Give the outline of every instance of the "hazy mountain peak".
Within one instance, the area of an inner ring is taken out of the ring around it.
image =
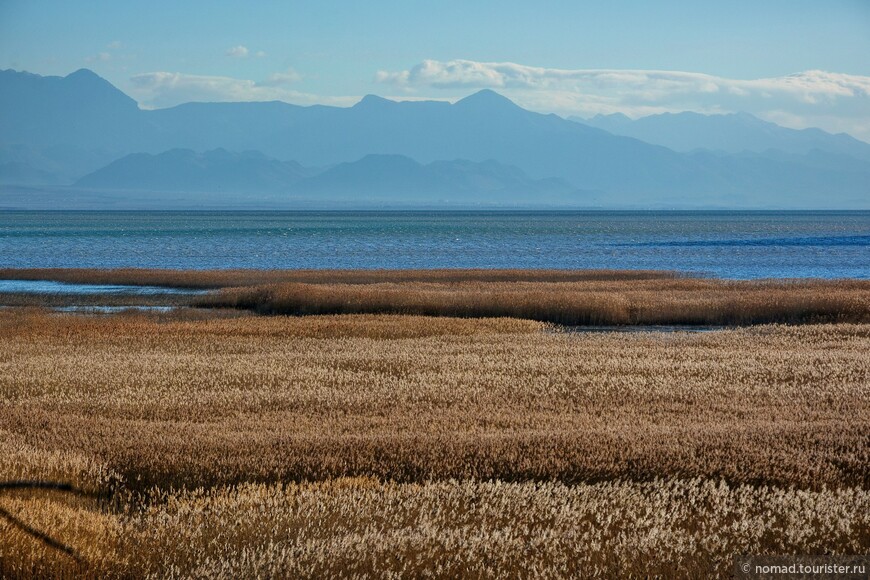
[[[371,94],[367,94],[352,108],[368,109],[377,108],[381,108],[395,104],[395,102],[377,95]]]
[[[293,162],[284,163],[268,157],[257,151],[232,152],[224,148],[216,148],[200,154],[190,149],[176,148],[158,154],[136,153],[125,156],[77,181],[78,187],[135,191],[216,192],[264,192],[285,191],[310,172]]]
[[[381,167],[391,167],[389,168],[402,167],[409,168],[414,167],[418,167],[422,164],[404,155],[396,154],[386,154],[378,153],[376,154],[367,154],[357,161],[351,162],[360,165],[374,168]]]
[[[86,68],[81,68],[67,75],[65,78],[70,79],[95,79],[101,81],[105,80],[97,74],[91,70]]]
[[[196,152],[194,150],[187,148],[174,148],[158,154],[167,158],[174,158],[178,159],[183,158],[191,158],[196,156]],[[137,155],[148,155],[143,153]]]
[[[91,91],[115,102],[130,107],[135,106],[138,110],[138,103],[105,79],[89,69],[82,68],[66,76],[61,80],[67,85],[71,84],[76,87],[78,91]]]
[[[339,164],[297,185],[296,191],[307,195],[334,196],[338,199],[374,199],[410,202],[442,203],[448,200],[453,203],[508,203],[513,204],[558,203],[583,204],[583,196],[575,187],[562,180],[554,179],[536,180],[530,178],[518,168],[493,161],[477,162],[461,159],[422,164],[404,155],[388,154],[369,154],[356,161]]]
[[[600,113],[595,115],[593,118],[605,118],[615,120],[622,120],[629,121],[632,119],[625,114],[621,112],[617,112],[613,113],[607,114]]]
[[[735,154],[746,151],[766,154],[773,149],[792,154],[805,155],[814,149],[818,149],[845,155],[870,162],[870,145],[845,135],[833,135],[818,129],[791,129],[766,121],[746,112],[719,114],[706,114],[689,111],[682,112],[655,114],[633,120],[612,115],[598,115],[585,121],[580,119],[575,120],[615,134],[631,137],[650,143],[664,146],[680,152],[688,152],[703,149]]]
[[[32,79],[43,78],[42,75],[35,74],[24,70],[20,71],[11,68],[0,70],[0,77],[4,77],[10,79],[17,78],[28,78]]]
[[[456,106],[480,108],[505,108],[520,109],[520,107],[506,97],[490,89],[483,89],[456,102]]]
[[[608,114],[597,114],[590,119],[590,122],[608,122],[618,124],[626,124],[632,122],[632,119],[623,113],[619,112]],[[581,122],[585,122],[585,120],[575,117],[575,119]]]

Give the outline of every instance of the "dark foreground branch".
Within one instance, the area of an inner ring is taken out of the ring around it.
[[[30,526],[8,511],[0,507],[0,518],[7,520],[11,525],[50,547],[66,554],[79,563],[84,563],[84,559],[71,547]],[[58,491],[80,495],[88,495],[69,484],[43,481],[12,481],[10,482],[0,482],[0,492],[12,490],[30,490],[34,489]]]

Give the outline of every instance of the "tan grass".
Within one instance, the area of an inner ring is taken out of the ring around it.
[[[360,284],[334,283],[287,283],[225,289],[216,294],[197,298],[191,303],[200,306],[240,308],[266,314],[334,314],[393,313],[435,316],[482,317],[516,317],[568,325],[737,325],[772,323],[870,322],[870,281],[729,281],[681,278],[650,278],[637,280],[597,279],[574,281],[515,281],[391,282]]]
[[[6,499],[4,505],[37,525],[54,529],[57,536],[75,545],[87,563],[81,565],[0,524],[0,575],[11,577],[161,578],[172,577],[221,578],[380,578],[384,577],[499,578],[730,577],[735,554],[866,553],[870,546],[870,491],[849,489],[814,492],[729,485],[704,480],[672,480],[643,483],[615,482],[569,486],[557,483],[445,482],[394,484],[359,478],[295,485],[253,485],[165,494],[147,508],[107,514],[85,506],[34,498]]]
[[[514,319],[467,319],[367,316],[193,320],[153,319],[147,316],[89,317],[4,313],[0,317],[0,427],[34,448],[92,458],[136,488],[311,480],[362,475],[412,482],[450,478],[559,480],[570,483],[615,479],[647,480],[658,477],[711,477],[735,483],[791,485],[815,488],[870,484],[870,453],[867,442],[870,390],[870,327],[851,325],[758,328],[697,335],[566,335],[542,332],[542,324]],[[0,455],[0,467],[13,479],[51,475],[21,470],[21,460],[6,463]]]
[[[375,315],[190,319],[180,316],[64,316],[35,311],[0,311],[0,479],[60,479],[101,497],[97,500],[5,494],[1,506],[80,551],[88,563],[85,569],[0,522],[0,576],[187,577],[390,575],[569,577],[662,574],[685,576],[727,575],[735,553],[866,553],[870,548],[868,492],[870,488],[870,325],[765,326],[700,334],[564,334],[530,320],[436,318]]]
[[[462,317],[514,317],[568,325],[740,325],[778,323],[870,322],[870,281],[850,280],[783,280],[733,281],[684,277],[672,272],[617,270],[291,270],[223,270],[199,271],[124,269],[110,270],[66,269],[0,269],[0,279],[54,280],[67,282],[166,286],[219,289],[218,293],[205,296],[99,296],[83,297],[3,295],[0,299],[2,305],[53,306],[68,304],[144,304],[246,309],[263,314],[402,314]]]

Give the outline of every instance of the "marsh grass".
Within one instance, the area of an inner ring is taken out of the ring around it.
[[[53,527],[60,537],[75,541],[84,562],[73,561],[19,534],[0,528],[0,574],[12,577],[158,578],[173,577],[222,578],[380,578],[384,577],[499,578],[730,577],[734,554],[866,553],[870,545],[870,494],[865,490],[829,490],[817,492],[726,485],[720,482],[697,480],[663,480],[641,483],[619,481],[569,486],[558,483],[449,481],[409,484],[383,483],[365,477],[298,484],[259,484],[163,493],[161,499],[142,509],[111,513],[34,498],[23,498],[9,503],[9,509],[26,514],[37,525]]]
[[[360,284],[334,283],[287,283],[224,289],[215,294],[197,298],[192,303],[198,306],[248,309],[263,314],[373,314],[392,313],[430,316],[475,317],[514,317],[568,325],[742,325],[776,323],[870,322],[870,282],[850,281],[727,281],[703,279],[653,277],[648,279],[594,279],[574,281],[461,281],[445,282],[416,281]]]
[[[159,305],[241,309],[267,315],[358,314],[397,314],[452,317],[514,317],[566,325],[701,325],[734,326],[771,323],[870,323],[870,280],[780,280],[734,281],[685,277],[673,272],[630,270],[273,270],[222,270],[200,271],[121,269],[0,269],[0,279],[52,280],[75,283],[154,285],[215,290],[206,296],[98,296],[82,297],[9,295],[0,296],[0,304],[16,306],[60,306],[68,304]]]
[[[150,487],[231,485],[239,483],[320,480],[346,476],[370,476],[404,482],[450,479],[555,480],[571,483],[617,479],[643,481],[674,476],[724,479],[734,484],[791,485],[806,488],[870,485],[870,450],[866,443],[870,394],[870,332],[867,325],[772,326],[700,334],[572,335],[542,332],[542,323],[515,319],[467,319],[369,315],[192,319],[138,315],[99,317],[50,315],[36,312],[0,312],[0,429],[38,448],[90,457],[140,491]],[[9,471],[22,460],[2,461],[8,479],[54,479],[52,472]],[[70,482],[85,490],[87,481]]]
[[[513,318],[465,318],[370,315],[285,317],[131,314],[91,317],[12,309],[0,312],[0,480],[35,479],[66,482],[89,496],[69,499],[25,493],[0,496],[1,508],[77,551],[81,564],[0,520],[0,577],[266,577],[383,576],[500,577],[729,576],[732,556],[741,553],[866,553],[870,548],[870,364],[870,325],[757,326],[702,334],[569,334],[546,332],[547,324]]]

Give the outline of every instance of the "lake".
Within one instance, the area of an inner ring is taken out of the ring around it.
[[[870,278],[870,212],[582,211],[455,211],[145,212],[0,211],[0,267],[69,267],[88,268],[133,267],[199,269],[226,268],[448,268],[663,269],[738,279],[777,277]]]

